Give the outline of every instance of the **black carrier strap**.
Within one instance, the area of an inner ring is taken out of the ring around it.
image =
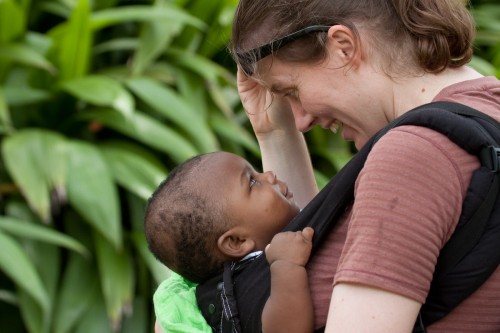
[[[425,126],[442,133],[470,153],[479,156],[482,165],[473,175],[462,209],[462,214],[456,229],[451,238],[441,252],[426,303],[422,307],[414,332],[425,332],[425,327],[442,318],[478,288],[493,273],[500,263],[500,164],[500,124],[486,115],[461,104],[446,102],[436,102],[427,104],[408,112],[391,123],[367,143],[351,160],[320,192],[285,229],[292,231],[301,230],[308,225],[315,229],[313,240],[313,254],[326,236],[353,201],[354,185],[359,174],[371,149],[378,139],[395,126],[408,125]],[[240,332],[261,332],[261,316],[264,305],[270,293],[270,272],[264,254],[244,268],[238,268],[234,265],[226,266],[224,273],[198,286],[196,291],[198,303],[205,318],[215,332],[231,333]],[[224,311],[223,294],[224,289],[231,290],[236,304],[237,319]]]

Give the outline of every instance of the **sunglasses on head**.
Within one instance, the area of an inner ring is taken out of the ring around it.
[[[248,75],[253,75],[253,64],[260,60],[277,51],[281,48],[290,43],[297,40],[302,37],[310,33],[315,32],[325,32],[329,30],[331,26],[321,25],[314,25],[302,29],[285,36],[279,39],[274,40],[267,44],[261,46],[242,53],[237,53],[237,55],[240,60],[240,64],[242,64],[244,72]]]

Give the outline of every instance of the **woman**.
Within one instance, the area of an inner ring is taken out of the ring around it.
[[[379,130],[395,118],[416,107],[434,101],[454,101],[476,108],[500,121],[500,81],[493,77],[484,77],[466,65],[472,57],[473,23],[464,5],[459,0],[240,0],[233,24],[232,53],[239,66],[238,85],[241,98],[260,145],[265,170],[273,169],[306,202],[317,192],[307,151],[302,134],[317,125],[334,132],[341,131],[343,139],[354,142],[358,150]],[[441,134],[426,128],[405,126],[389,131],[374,147],[357,181],[354,202],[337,229],[308,265],[317,327],[326,326],[326,332],[411,332],[421,306],[425,302],[439,252],[455,229],[472,172],[479,166],[478,158],[470,155]],[[500,332],[500,272],[498,268],[481,287],[446,317],[429,327],[428,332]]]

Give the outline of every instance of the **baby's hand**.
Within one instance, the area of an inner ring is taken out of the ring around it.
[[[276,261],[282,260],[301,266],[305,266],[308,262],[312,247],[312,239],[314,232],[313,228],[307,227],[301,231],[293,232],[282,232],[275,235],[270,244],[266,247],[265,251],[268,263],[271,264]]]

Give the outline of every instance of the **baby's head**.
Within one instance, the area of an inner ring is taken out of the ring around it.
[[[202,282],[221,269],[225,261],[238,260],[252,251],[263,250],[275,234],[279,232],[298,213],[299,209],[285,183],[279,181],[272,172],[257,173],[247,161],[236,155],[224,152],[215,152],[194,157],[175,168],[149,199],[145,216],[145,233],[150,250],[163,264],[192,282]]]

